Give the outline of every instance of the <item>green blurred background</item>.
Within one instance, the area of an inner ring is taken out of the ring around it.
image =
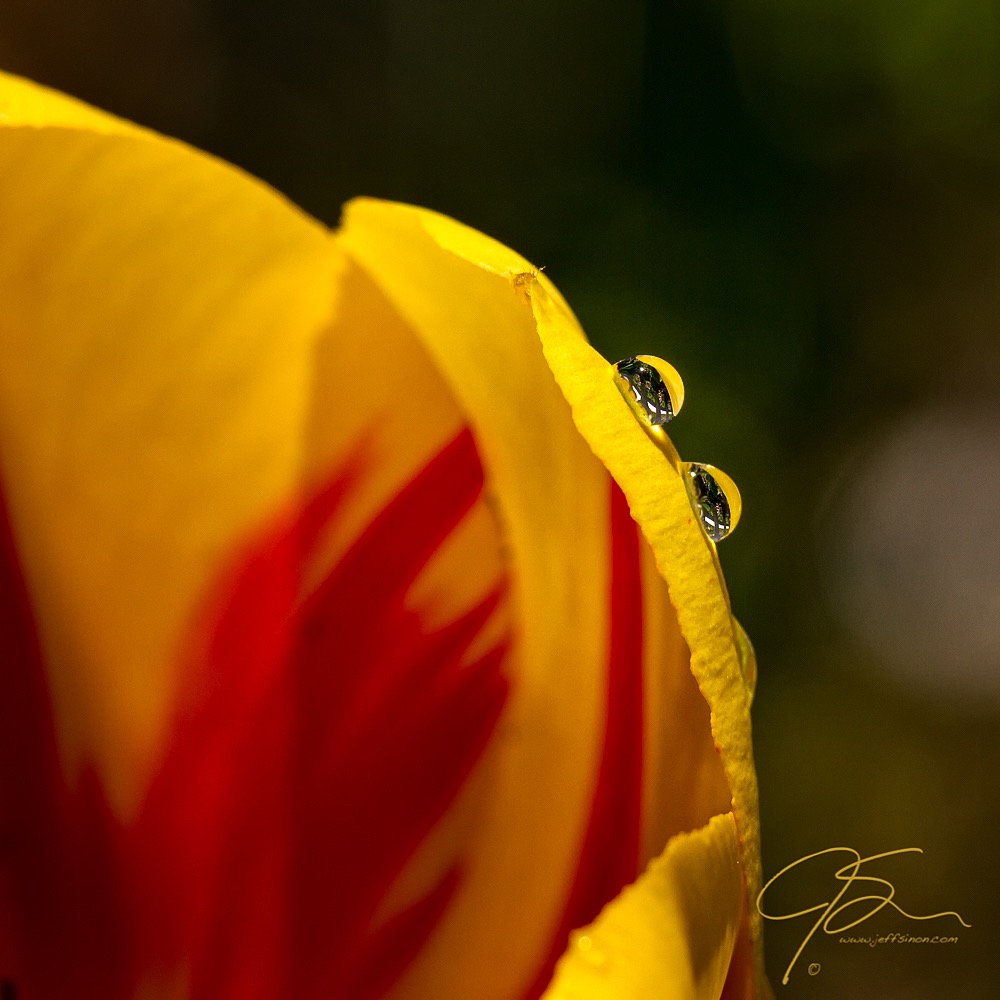
[[[760,667],[755,717],[766,877],[803,855],[842,844],[868,854],[910,846],[924,849],[871,870],[895,882],[898,902],[912,914],[957,909],[973,927],[967,931],[946,918],[921,925],[880,913],[854,932],[959,933],[958,944],[857,946],[818,934],[783,987],[781,975],[811,923],[808,918],[767,925],[768,968],[778,998],[983,998],[997,995],[1000,869],[997,843],[1000,712],[1000,9],[996,0],[478,0],[79,0],[4,0],[0,7],[0,64],[208,149],[265,178],[313,214],[334,224],[343,200],[364,193],[429,205],[492,234],[548,269],[609,361],[637,352],[663,355],[684,374],[688,402],[670,433],[684,457],[718,464],[743,487],[744,521],[721,549],[735,609],[756,643]],[[832,897],[828,870],[812,890],[801,885],[774,904],[798,908]]]

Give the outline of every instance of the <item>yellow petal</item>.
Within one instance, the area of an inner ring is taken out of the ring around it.
[[[364,477],[343,508],[327,545],[327,565],[406,479],[462,427],[461,412],[421,347],[368,278],[344,257],[328,231],[264,185],[213,158],[15,77],[0,74],[0,302],[0,467],[41,634],[66,765],[72,773],[86,759],[96,764],[119,814],[129,814],[140,794],[173,702],[186,631],[234,548],[362,446],[368,451]],[[472,601],[488,584],[467,565],[464,600]]]
[[[710,711],[690,671],[690,651],[681,633],[667,587],[655,565],[652,553],[648,548],[643,552],[645,740],[643,799],[644,812],[642,858],[643,864],[660,854],[668,840],[679,832],[700,828],[710,817],[731,809],[731,793],[711,734]]]
[[[545,276],[512,253],[498,256],[493,241],[438,215],[421,211],[420,216],[429,233],[444,247],[485,268],[513,275],[531,302],[545,358],[572,410],[573,418],[583,437],[626,492],[633,514],[653,549],[659,570],[668,584],[682,634],[691,649],[691,668],[713,712],[713,728],[733,790],[736,814],[744,845],[751,831],[743,821],[757,816],[756,782],[752,761],[747,693],[742,681],[732,616],[713,547],[693,514],[686,486],[670,455],[663,454],[631,417],[614,385],[610,366],[589,344],[565,301]]]
[[[0,72],[0,127],[69,128],[102,134],[143,135],[154,138],[154,134],[114,116],[104,113],[68,96],[7,73]]]
[[[692,833],[676,835],[638,881],[602,911],[593,924],[574,935],[571,946],[557,967],[556,975],[542,1000],[648,1000],[653,997],[669,997],[673,1000],[718,1000],[723,990],[737,938],[742,909],[743,885],[735,823],[731,814],[714,817],[706,826]]]
[[[356,523],[467,416],[473,426],[517,572],[517,686],[494,749],[468,794],[491,784],[473,825],[472,868],[441,930],[404,985],[427,995],[508,996],[531,976],[559,915],[581,839],[600,749],[608,623],[608,471],[623,486],[679,613],[647,647],[647,685],[655,704],[700,705],[687,660],[708,700],[754,887],[758,879],[756,810],[748,722],[724,588],[673,464],[641,432],[556,291],[520,256],[432,212],[361,202],[347,216],[346,248],[269,189],[212,159],[14,78],[0,75],[0,466],[40,626],[62,736],[69,761],[94,757],[121,813],[134,805],[171,700],[180,634],[230,549],[374,427],[384,461],[365,501],[350,514]],[[718,811],[719,777],[706,717],[646,732],[651,756],[683,746],[691,775],[666,794],[648,773],[647,852],[668,833]],[[407,407],[374,404],[361,377],[345,386],[343,376],[377,352],[393,361],[381,390],[391,403],[419,384],[420,396]],[[456,572],[444,552],[439,576],[456,600]],[[668,607],[665,590],[652,584],[643,595],[653,609]],[[575,579],[566,581],[566,553],[573,553]],[[506,930],[490,940],[482,931],[497,922]],[[467,573],[470,544],[456,562]]]
[[[540,275],[538,292],[531,296],[545,355],[571,407],[578,429],[626,493],[633,514],[653,550],[660,573],[666,581],[681,633],[691,652],[690,668],[712,713],[712,730],[732,793],[732,805],[741,843],[749,899],[755,899],[760,886],[759,808],[751,739],[750,700],[742,675],[736,629],[714,547],[692,511],[687,487],[673,455],[660,450],[631,417],[610,377],[608,364],[587,344],[571,312],[554,288]],[[760,917],[755,908],[748,909],[758,968],[762,968]]]
[[[721,801],[711,734],[698,718],[696,677],[713,710],[713,732],[723,754],[752,868],[756,865],[756,801],[749,747],[748,704],[740,676],[727,600],[711,547],[694,518],[681,476],[638,426],[614,385],[610,367],[589,345],[555,288],[523,258],[489,239],[435,213],[363,199],[350,204],[345,214],[342,241],[421,339],[466,413],[483,453],[488,479],[510,542],[519,643],[514,702],[505,719],[495,784],[465,884],[440,931],[399,993],[477,994],[487,998],[517,995],[539,957],[539,942],[552,933],[579,848],[585,809],[593,784],[603,707],[602,654],[607,642],[607,468],[619,480],[652,548],[678,614],[681,635],[669,628],[653,643],[667,662],[647,662],[656,718],[669,692],[665,726],[650,726],[646,745],[656,759],[672,743],[687,748],[675,803],[659,793],[657,828],[672,833],[701,824],[730,802]],[[504,929],[483,948],[470,930],[489,922]],[[573,580],[559,571],[571,559]],[[532,892],[521,890],[530,870]],[[693,713],[682,717],[679,708],[693,705]]]
[[[607,625],[605,605],[609,578],[605,548],[609,493],[607,475],[576,432],[563,399],[539,352],[530,309],[506,279],[441,250],[421,229],[418,217],[391,207],[361,201],[347,208],[342,233],[343,243],[421,339],[467,414],[485,461],[488,488],[498,508],[516,570],[513,598],[517,628],[513,687],[493,756],[483,764],[492,773],[489,793],[482,800],[472,852],[463,865],[463,884],[431,943],[400,986],[399,995],[509,998],[525,987],[543,957],[573,872],[597,764]],[[580,579],[568,586],[564,569],[567,552],[573,552]],[[482,935],[489,926],[511,927],[502,934]]]
[[[133,808],[177,679],[180,634],[229,549],[292,493],[301,476],[313,393],[313,351],[330,315],[340,258],[326,231],[262,184],[226,165],[10,76],[0,76],[0,434],[0,458],[14,526],[39,622],[64,752],[70,766],[93,757],[120,813]]]

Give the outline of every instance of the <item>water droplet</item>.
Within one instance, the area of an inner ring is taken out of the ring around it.
[[[616,383],[625,398],[638,417],[651,427],[661,427],[671,420],[680,412],[684,397],[683,383],[677,371],[665,361],[651,356],[640,355],[618,362],[616,366]]]
[[[603,951],[596,947],[591,937],[583,932],[572,935],[572,944],[580,954],[582,959],[592,966],[602,968],[607,965],[608,960],[606,955]]]
[[[731,533],[738,523],[742,507],[740,494],[733,480],[720,470],[712,466],[698,463],[686,463],[688,485],[693,504],[704,528],[711,539],[717,542]]]
[[[750,700],[752,701],[755,690],[757,678],[757,661],[755,651],[749,637],[739,622],[733,617],[733,628],[735,642],[740,661],[741,674]]]

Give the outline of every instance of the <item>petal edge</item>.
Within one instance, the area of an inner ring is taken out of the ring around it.
[[[559,962],[555,977],[542,1000],[647,1000],[651,997],[669,996],[677,1000],[718,1000],[722,993],[739,930],[743,891],[736,826],[731,813],[717,816],[699,830],[673,837],[662,854],[651,863],[644,874],[603,910],[595,922],[573,937],[571,947]]]

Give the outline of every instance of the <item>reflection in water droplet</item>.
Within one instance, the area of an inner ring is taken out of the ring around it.
[[[688,485],[694,507],[709,537],[716,543],[731,533],[739,521],[742,505],[740,494],[734,482],[730,477],[713,466],[697,463],[688,463],[686,467],[688,478]]]
[[[596,968],[603,969],[608,963],[607,956],[603,951],[596,947],[591,937],[582,933],[572,935],[571,942],[572,944],[588,964]]]
[[[662,427],[680,412],[684,396],[683,382],[674,368],[662,359],[641,355],[620,361],[615,367],[617,375],[616,383],[635,413],[651,427]]]
[[[755,691],[757,677],[757,658],[751,640],[739,622],[734,617],[732,621],[736,646],[740,660],[741,672],[751,702]]]

